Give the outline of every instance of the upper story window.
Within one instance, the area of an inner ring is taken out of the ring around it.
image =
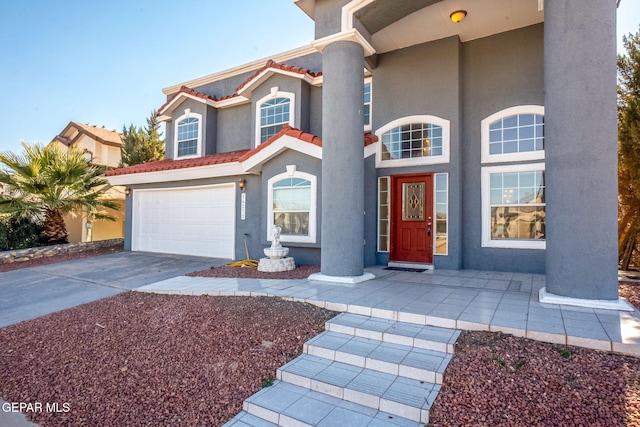
[[[370,77],[365,79],[364,88],[364,106],[363,110],[364,126],[365,131],[371,130],[372,126],[371,115],[371,111],[372,99],[371,95],[372,83],[371,84],[372,79]]]
[[[317,191],[316,176],[296,171],[294,167],[288,166],[289,172],[275,176],[268,180],[268,207],[267,236],[271,237],[270,229],[274,225],[281,227],[281,241],[288,242],[316,243],[316,199]]]
[[[377,166],[406,166],[441,163],[449,163],[449,121],[433,116],[409,116],[392,122],[378,130],[376,134],[380,140],[380,148],[377,154]]]
[[[484,119],[481,124],[482,148],[482,163],[544,159],[544,106],[526,105],[509,108],[498,112]]]
[[[280,92],[277,87],[271,88],[271,93],[257,102],[257,107],[256,146],[267,141],[271,137],[279,132],[284,124],[288,124],[293,127],[294,125],[294,93]]]
[[[194,113],[189,109],[185,109],[185,114],[176,120],[175,141],[174,148],[175,158],[183,158],[196,157],[200,155],[201,139],[201,127],[202,117],[200,114]]]

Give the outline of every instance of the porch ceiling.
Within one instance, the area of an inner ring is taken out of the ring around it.
[[[378,54],[413,45],[457,35],[463,42],[539,23],[544,21],[544,12],[539,8],[539,0],[444,0],[404,0],[400,3],[396,0],[375,0],[353,14],[372,36],[372,44]],[[465,20],[457,24],[452,22],[449,17],[452,11],[466,10],[468,14]]]
[[[354,15],[365,27],[372,35],[377,32],[412,13],[438,2],[440,0],[403,0],[401,4],[396,0],[377,0],[358,10]]]

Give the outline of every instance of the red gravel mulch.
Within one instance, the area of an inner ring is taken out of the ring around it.
[[[186,276],[209,277],[217,277],[226,278],[230,277],[237,278],[279,279],[306,279],[312,274],[320,271],[320,267],[316,265],[299,265],[294,270],[283,272],[275,272],[271,273],[258,271],[257,269],[249,268],[222,266],[209,269],[190,273]]]
[[[640,426],[640,359],[582,348],[549,344],[500,333],[463,331],[456,345],[454,357],[445,372],[443,385],[430,413],[430,423],[433,427],[448,426],[502,426],[506,427],[525,426]]]
[[[266,297],[196,297],[151,295],[130,292],[0,329],[0,389],[2,397],[9,402],[56,403],[62,410],[67,405],[68,412],[38,412],[28,414],[32,420],[44,426],[129,426],[138,425],[215,426],[223,424],[241,410],[242,402],[274,377],[276,369],[300,353],[304,342],[322,331],[326,320],[336,314],[311,305]]]
[[[640,282],[619,282],[619,295],[624,298],[630,303],[637,309],[640,310]]]

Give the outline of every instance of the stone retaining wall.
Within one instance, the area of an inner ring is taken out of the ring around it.
[[[121,238],[119,239],[114,239],[91,242],[86,242],[67,244],[46,246],[0,252],[0,264],[12,263],[18,261],[24,261],[36,258],[40,258],[52,256],[60,254],[84,252],[96,249],[109,248],[122,249],[125,240]]]

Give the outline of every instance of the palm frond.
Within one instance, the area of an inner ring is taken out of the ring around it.
[[[51,214],[55,212],[63,215],[78,209],[85,209],[97,218],[102,217],[109,219],[109,215],[101,211],[106,208],[118,209],[117,203],[104,199],[103,195],[108,187],[108,182],[103,176],[104,168],[88,164],[82,152],[75,149],[69,149],[57,144],[42,146],[23,143],[24,154],[15,154],[11,152],[0,153],[0,163],[4,165],[0,174],[0,181],[9,187],[10,195],[0,202],[0,212],[44,216],[59,221],[58,215]],[[53,226],[59,232],[60,224]]]

